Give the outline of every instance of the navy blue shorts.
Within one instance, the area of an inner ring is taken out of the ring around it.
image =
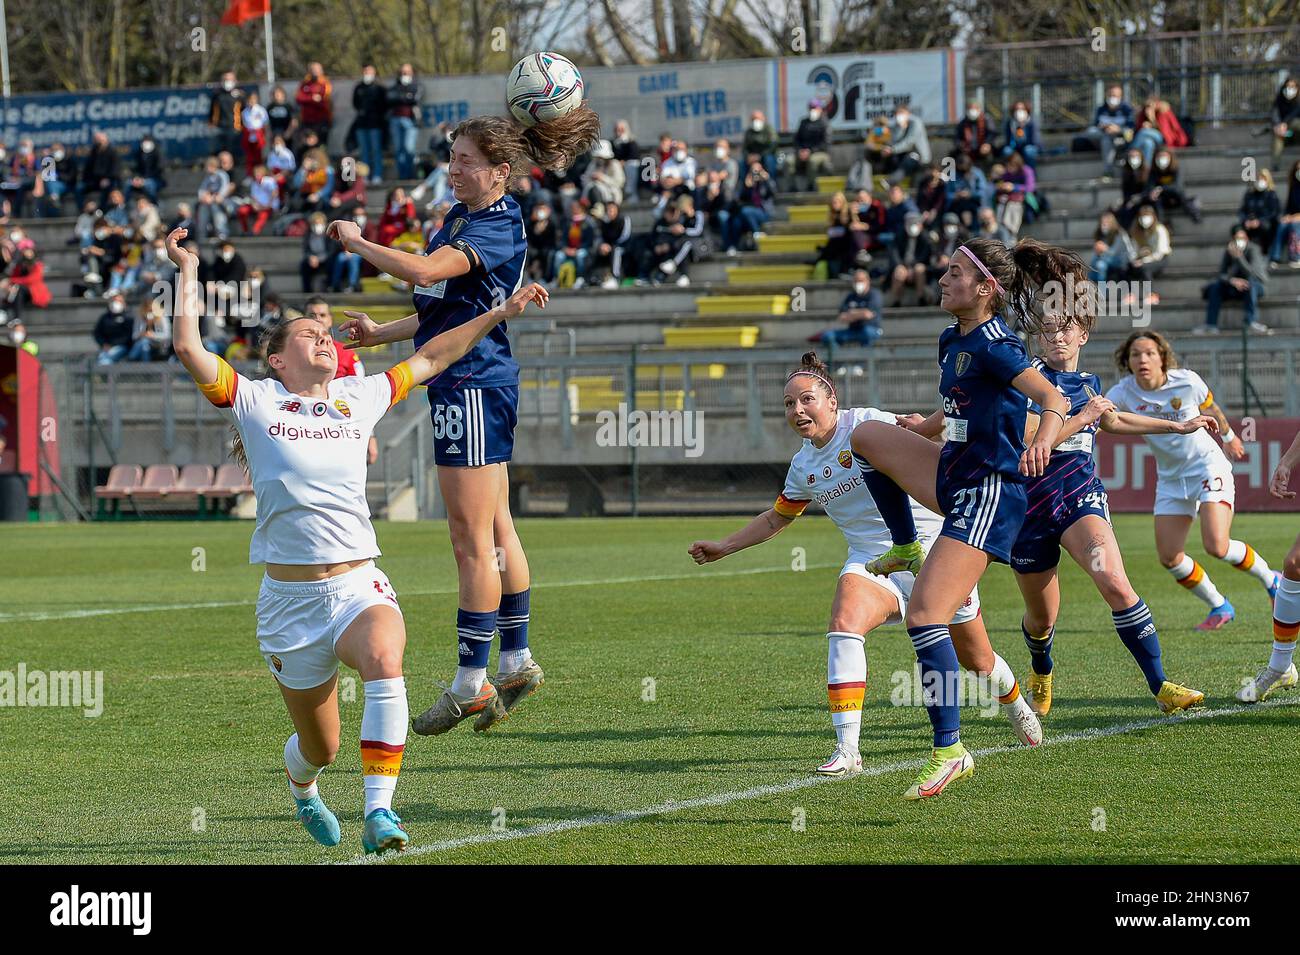
[[[512,458],[519,394],[517,386],[443,389],[427,388],[433,426],[435,463],[441,466],[471,467],[507,461]]]
[[[1040,573],[1054,569],[1059,564],[1062,535],[1079,519],[1092,515],[1110,521],[1107,492],[1099,479],[1095,479],[1072,495],[1069,499],[1057,505],[1056,511],[1026,516],[1021,532],[1012,549],[1011,566],[1016,573],[1027,574]]]
[[[1012,547],[1018,537],[1026,510],[1026,490],[1024,484],[993,473],[980,478],[961,480],[948,479],[940,472],[937,483],[937,501],[945,517],[941,535],[955,539],[983,551],[1001,563],[1009,563]]]

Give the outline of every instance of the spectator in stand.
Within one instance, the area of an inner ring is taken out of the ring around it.
[[[179,201],[176,205],[174,214],[165,232],[172,231],[177,228],[184,228],[190,232],[195,232],[193,209],[190,203]]]
[[[723,173],[715,169],[698,173],[693,198],[697,210],[704,215],[707,226],[720,242],[726,237],[726,224],[732,213],[733,202],[727,196],[723,188]]]
[[[18,256],[10,267],[7,275],[0,279],[0,324],[6,324],[20,319],[24,309],[29,306],[43,309],[49,306],[52,296],[44,278],[44,265],[37,257],[35,245],[31,239],[23,238],[17,244]]]
[[[974,227],[978,217],[979,210],[983,207],[991,207],[991,186],[983,171],[974,163],[969,155],[961,154],[955,158],[953,177],[945,184],[946,190],[945,207],[947,211],[956,214],[962,225],[969,229]]]
[[[96,131],[92,137],[92,145],[83,163],[81,175],[76,183],[75,194],[77,205],[81,206],[87,192],[98,189],[100,196],[99,205],[105,204],[109,193],[120,186],[120,159],[116,150],[109,142],[107,135],[101,131]]]
[[[320,137],[315,129],[300,129],[293,147],[296,158],[300,168],[303,160],[308,154],[315,152],[328,152],[322,143]]]
[[[696,160],[689,154],[685,142],[673,141],[671,155],[660,166],[658,187],[659,195],[655,212],[661,212],[669,201],[679,195],[693,189],[696,173]]]
[[[217,254],[210,267],[210,281],[216,313],[222,317],[237,318],[240,314],[240,302],[243,296],[241,285],[247,279],[248,269],[246,261],[237,251],[232,241],[227,239],[220,242]],[[229,327],[236,323],[229,320],[225,323]]]
[[[451,139],[452,127],[446,120],[438,123],[431,133],[427,148],[431,160],[439,160],[445,164],[449,164],[451,159],[452,145]],[[429,170],[433,169],[432,162],[428,161],[421,164],[422,175],[427,175]],[[421,118],[417,110],[417,121]]]
[[[1186,135],[1168,103],[1152,96],[1146,102],[1137,119],[1137,128],[1132,141],[1132,147],[1137,149],[1142,153],[1144,165],[1150,166],[1156,149],[1163,146],[1173,149],[1185,147],[1188,143]]]
[[[1018,152],[1014,152],[1008,157],[1005,169],[995,184],[999,220],[1013,237],[1018,236],[1021,227],[1025,220],[1027,205],[1036,187],[1035,173]]]
[[[224,199],[230,188],[229,176],[221,169],[217,156],[210,156],[205,162],[205,173],[198,187],[196,211],[196,238],[203,242],[215,236],[219,240],[228,236],[228,219]]]
[[[657,286],[670,276],[677,274],[676,284],[683,286],[690,284],[686,269],[692,245],[686,235],[688,227],[683,215],[683,207],[690,202],[689,197],[683,197],[666,206],[653,227],[648,240],[643,245],[642,257],[637,284],[642,285],[649,283]]]
[[[334,252],[331,268],[331,291],[336,292],[350,291],[356,293],[362,291],[361,281],[362,269],[365,261],[359,253],[348,251],[339,244]],[[354,214],[353,220],[361,230],[361,235],[366,241],[377,242],[377,227],[369,219],[363,208]],[[347,282],[345,287],[343,280],[346,276]]]
[[[1269,327],[1258,321],[1258,303],[1265,293],[1267,281],[1267,268],[1264,256],[1259,247],[1249,241],[1246,231],[1241,225],[1233,226],[1232,236],[1222,256],[1219,273],[1203,290],[1203,297],[1207,302],[1205,326],[1193,329],[1194,335],[1217,334],[1219,314],[1224,301],[1242,301],[1245,309],[1244,321],[1249,330],[1258,333],[1268,333]]]
[[[1272,158],[1272,169],[1277,172],[1280,168],[1281,157],[1286,145],[1300,133],[1300,81],[1293,73],[1283,82],[1276,96],[1270,118],[1271,131],[1273,135]]]
[[[593,208],[593,217],[596,221],[597,235],[591,265],[591,272],[593,285],[598,276],[602,276],[600,282],[602,288],[616,288],[623,277],[623,258],[632,236],[631,220],[615,201],[604,205],[602,209]]]
[[[741,236],[746,233],[750,235],[755,246],[762,235],[762,226],[772,217],[775,207],[775,195],[770,176],[758,154],[749,154],[748,159],[748,168],[742,183],[735,210],[727,222],[724,242],[728,256],[736,256]]]
[[[729,141],[725,139],[719,139],[715,142],[713,158],[709,161],[707,168],[709,172],[717,174],[721,187],[724,202],[728,204],[733,200],[739,183],[740,175],[740,164],[732,155]]]
[[[291,183],[290,209],[295,212],[307,214],[328,208],[328,201],[334,190],[334,173],[327,155],[323,150],[317,149],[305,155]]]
[[[282,86],[277,85],[272,89],[271,101],[267,107],[269,135],[273,143],[278,136],[285,144],[291,143],[298,128],[296,109]]]
[[[1014,105],[1004,124],[1003,134],[1005,141],[999,153],[1005,161],[1014,153],[1019,154],[1027,166],[1034,168],[1041,149],[1041,144],[1036,122],[1031,116],[1028,104],[1023,101],[1018,101]]]
[[[166,180],[164,174],[165,159],[157,142],[152,135],[146,134],[140,141],[132,155],[130,176],[127,186],[127,199],[132,199],[138,192],[146,195],[153,203],[157,203],[160,190],[166,186]]]
[[[573,203],[569,219],[562,229],[556,251],[554,268],[557,282],[563,286],[571,286],[577,290],[586,284],[590,257],[595,245],[596,230],[588,215],[589,204],[585,198]]]
[[[1128,264],[1124,277],[1126,281],[1144,283],[1143,308],[1160,303],[1159,295],[1147,287],[1161,274],[1168,262],[1172,249],[1169,232],[1166,226],[1158,220],[1154,207],[1146,205],[1141,207],[1129,232],[1134,253]],[[1130,305],[1135,297],[1130,291],[1125,297],[1125,305]]]
[[[102,366],[116,363],[125,359],[133,343],[134,319],[126,313],[125,297],[120,293],[114,293],[109,297],[106,310],[97,321],[92,335],[98,348],[96,363]]]
[[[440,155],[435,155],[432,160],[432,167],[425,179],[411,191],[411,199],[418,203],[423,202],[426,196],[429,197],[424,209],[430,209],[444,203],[454,203],[455,199],[452,193],[449,180],[449,163]],[[531,190],[531,177],[524,176],[520,179],[528,182]]]
[[[383,137],[388,109],[386,89],[377,82],[377,72],[374,64],[366,64],[362,70],[361,81],[354,86],[352,100],[355,113],[354,128],[361,159],[369,169],[371,184],[380,184],[383,178]]]
[[[526,260],[530,278],[548,285],[554,276],[552,266],[560,239],[559,231],[552,210],[551,204],[547,201],[538,201],[533,207],[527,230],[528,251]]]
[[[965,242],[969,236],[955,213],[946,212],[943,216],[938,230],[931,232],[930,237],[933,249],[933,255],[927,278],[928,293],[931,301],[938,302],[941,296],[941,292],[938,287],[938,281],[946,272],[952,257]]]
[[[1288,181],[1288,201],[1279,220],[1279,227],[1270,252],[1270,259],[1274,263],[1292,268],[1300,268],[1300,159],[1292,165]]]
[[[260,162],[255,165],[249,184],[247,201],[240,205],[238,215],[242,231],[246,234],[261,235],[268,220],[280,210],[279,185],[264,163]]]
[[[754,110],[751,114],[750,123],[743,140],[743,148],[745,156],[758,155],[770,180],[775,180],[778,171],[777,148],[777,138],[776,133],[767,122],[762,110]]]
[[[1149,193],[1153,186],[1151,166],[1144,160],[1141,150],[1135,144],[1126,151],[1121,177],[1121,201],[1116,208],[1117,217],[1124,228],[1128,227],[1140,206],[1149,202]]]
[[[389,192],[377,227],[377,242],[391,248],[397,236],[405,230],[407,221],[417,216],[414,202],[410,199],[403,188],[399,186]]]
[[[1094,234],[1094,243],[1089,275],[1090,280],[1096,283],[1104,282],[1125,274],[1136,253],[1131,237],[1121,224],[1114,211],[1106,210],[1101,213]]]
[[[1155,154],[1152,168],[1149,174],[1146,200],[1155,206],[1162,219],[1167,220],[1169,214],[1179,208],[1184,209],[1195,224],[1202,219],[1201,204],[1197,197],[1187,195],[1184,190],[1182,170],[1175,155],[1165,147],[1161,147]]]
[[[822,103],[816,99],[809,102],[807,116],[801,120],[793,138],[795,157],[791,180],[792,191],[810,191],[815,189],[816,176],[829,174],[833,171],[830,159],[831,137],[829,124],[824,115]]]
[[[855,194],[859,191],[864,190],[870,191],[874,189],[874,172],[871,152],[864,147],[862,155],[854,161],[846,175],[845,187],[846,192]]]
[[[862,268],[853,273],[853,288],[842,301],[837,317],[837,326],[813,336],[811,341],[818,341],[836,347],[848,344],[871,346],[882,335],[881,316],[883,305],[880,290],[872,288],[869,273]]]
[[[892,171],[896,164],[892,158],[892,140],[893,134],[888,116],[879,114],[867,131],[864,143],[864,152],[877,174],[886,174]]]
[[[127,207],[123,193],[120,189],[115,189],[109,192],[108,200],[103,206],[102,211],[105,219],[114,227],[120,230],[125,230],[130,223],[130,213]]]
[[[883,248],[881,236],[885,229],[886,215],[886,208],[883,202],[866,190],[859,190],[855,200],[855,220],[850,226],[857,252],[855,260],[858,265],[864,267],[872,261],[872,253]]]
[[[888,200],[885,209],[885,220],[883,230],[879,237],[883,246],[888,247],[893,245],[896,237],[903,231],[905,217],[914,214],[919,217],[919,210],[914,202],[906,193],[901,184],[893,183],[887,192]]]
[[[915,291],[917,306],[927,304],[929,299],[928,285],[929,271],[933,256],[933,248],[923,227],[919,213],[911,212],[905,216],[902,230],[897,234],[890,248],[890,287],[888,307],[898,307],[902,302],[904,295],[909,288]]]
[[[1101,179],[1108,182],[1113,174],[1116,151],[1125,145],[1135,132],[1135,117],[1133,107],[1123,99],[1122,87],[1116,84],[1109,86],[1104,101],[1095,111],[1093,124],[1081,134],[1080,138],[1094,143],[1100,152],[1102,164]]]
[[[978,215],[978,230],[974,237],[995,239],[1009,247],[1015,243],[1015,238],[998,222],[996,214],[992,207],[985,206],[980,208]]]
[[[32,192],[37,180],[37,159],[32,140],[25,137],[19,143],[18,149],[10,155],[0,146],[0,195],[9,202],[11,216],[22,218],[25,213],[27,198]]]
[[[308,73],[300,84],[295,97],[299,112],[300,124],[304,130],[309,129],[315,131],[322,145],[327,145],[332,125],[332,84],[325,74],[322,64],[318,62],[311,62],[308,68]]]
[[[269,115],[265,107],[260,104],[260,96],[254,89],[247,94],[245,107],[242,112],[242,121],[241,146],[245,162],[246,174],[251,176],[255,167],[264,160],[269,122]]]
[[[413,66],[409,63],[403,63],[400,68],[396,83],[389,89],[387,101],[388,112],[389,136],[397,166],[397,174],[400,179],[407,180],[415,178],[415,160],[419,129],[423,122],[421,85],[416,80]]]
[[[907,177],[911,177],[918,167],[931,162],[932,155],[927,131],[923,122],[912,114],[909,106],[901,104],[896,107],[894,123],[891,129],[891,143],[885,150],[891,166],[889,182],[898,182]]]
[[[935,166],[928,164],[921,167],[914,179],[918,181],[915,190],[915,200],[922,217],[923,227],[928,230],[936,230],[946,208],[947,186]]]
[[[857,252],[852,226],[856,219],[856,210],[848,201],[843,192],[834,192],[829,200],[826,233],[826,243],[821,247],[816,263],[826,262],[826,277],[831,278],[844,278],[852,271]]]
[[[612,202],[616,202],[623,197],[625,186],[625,176],[623,165],[615,159],[611,142],[601,139],[593,149],[591,161],[581,176],[581,196],[587,199],[590,204]]]
[[[273,139],[266,161],[267,170],[276,180],[279,190],[281,201],[285,199],[294,173],[297,167],[297,160],[283,136],[276,135]]]
[[[137,283],[135,288],[130,294],[134,296],[146,295],[151,293],[156,282],[165,282],[170,284],[176,273],[175,265],[171,263],[165,247],[162,231],[151,242],[139,265]]]
[[[244,93],[237,85],[236,74],[232,69],[222,73],[219,88],[214,91],[211,98],[208,121],[213,130],[211,150],[214,154],[224,150],[234,153],[240,146],[243,127],[242,113],[244,105]]]
[[[63,197],[75,188],[77,180],[77,165],[75,159],[67,154],[65,147],[61,142],[54,142],[45,153],[46,158],[42,168],[46,198],[38,207],[38,214],[42,216],[61,216],[63,212]]]
[[[308,228],[303,238],[303,256],[300,262],[301,289],[305,294],[324,290],[329,278],[329,260],[338,245],[326,236],[327,220],[323,212],[314,212],[308,218]]]
[[[124,360],[135,362],[150,362],[166,358],[170,351],[171,327],[167,311],[157,299],[146,299],[140,303],[132,331],[132,344]]]
[[[1245,229],[1250,241],[1266,253],[1272,249],[1278,230],[1281,214],[1281,206],[1274,185],[1272,174],[1268,169],[1259,169],[1254,182],[1247,187],[1238,211],[1238,224]]]
[[[637,142],[633,137],[627,120],[621,119],[615,123],[614,137],[611,143],[614,159],[622,164],[624,172],[624,198],[633,199],[642,191],[645,178],[642,174],[640,151]]]
[[[147,243],[151,243],[161,234],[162,226],[161,216],[157,205],[145,194],[136,196],[129,223],[133,236],[138,237]]]
[[[953,157],[967,156],[977,167],[986,168],[993,162],[995,152],[995,138],[982,105],[977,101],[973,100],[968,103],[965,116],[956,126]]]
[[[333,179],[335,186],[325,206],[327,217],[332,221],[336,219],[353,217],[358,211],[363,211],[366,204],[366,193],[369,169],[364,162],[357,162],[351,168],[351,176],[346,178],[341,174],[335,174]]]

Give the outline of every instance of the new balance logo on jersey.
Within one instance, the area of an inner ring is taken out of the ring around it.
[[[279,410],[286,411],[292,413],[297,413],[301,410],[302,406],[301,402],[294,400],[288,400],[280,402],[279,406]]]

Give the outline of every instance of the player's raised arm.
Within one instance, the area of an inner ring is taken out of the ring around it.
[[[1300,432],[1298,432],[1290,447],[1282,456],[1275,468],[1270,480],[1269,490],[1272,495],[1280,499],[1292,499],[1296,497],[1296,492],[1289,489],[1290,480],[1293,470],[1300,461]]]
[[[379,270],[416,286],[427,286],[468,273],[478,263],[471,259],[472,251],[464,251],[452,246],[443,246],[427,256],[393,249],[365,239],[359,226],[351,220],[337,219],[328,226],[327,235],[340,243],[346,251],[358,254]]]
[[[502,304],[463,324],[435,336],[403,363],[409,366],[413,381],[420,382],[436,376],[465,355],[498,323],[519,316],[531,302],[544,309],[549,299],[549,294],[544,287],[536,283],[530,283],[516,292]],[[356,313],[344,312],[350,316]]]
[[[351,317],[340,326],[340,332],[347,339],[349,344],[359,347],[369,347],[412,339],[419,328],[418,312],[400,319],[386,323],[377,323],[364,312],[345,310],[344,314]]]
[[[186,228],[177,228],[168,234],[165,243],[169,259],[179,268],[176,278],[177,286],[174,298],[175,317],[172,325],[173,347],[178,360],[182,363],[198,385],[210,385],[217,380],[219,372],[219,360],[203,346],[199,329],[198,256],[179,245],[188,235]]]
[[[688,549],[688,553],[697,564],[709,563],[769,540],[791,524],[807,502],[790,502],[792,506],[783,514],[781,500],[778,503],[753,519],[743,527],[721,541],[695,541]]]
[[[1201,415],[1187,421],[1177,422],[1116,410],[1104,416],[1099,423],[1099,427],[1108,433],[1133,435],[1154,434],[1189,434],[1202,429],[1214,434],[1219,434],[1219,424],[1211,415]]]
[[[1065,425],[1070,403],[1037,368],[1029,367],[1019,374],[1010,382],[1014,388],[1032,400],[1042,409],[1038,428],[1021,459],[1020,472],[1029,477],[1041,476],[1046,467],[1059,432]]]

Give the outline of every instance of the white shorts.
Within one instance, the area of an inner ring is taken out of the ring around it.
[[[899,624],[904,618],[916,576],[910,572],[898,572],[885,576],[870,573],[864,565],[881,554],[850,550],[847,560],[840,573],[841,577],[847,574],[860,576],[884,588],[896,597],[899,608],[898,613],[889,617],[885,624]],[[978,587],[972,590],[965,603],[953,617],[951,624],[966,623],[972,621],[978,616],[980,609]]]
[[[1153,515],[1173,515],[1195,517],[1202,503],[1219,502],[1234,506],[1235,498],[1235,483],[1231,464],[1226,457],[1220,455],[1207,461],[1207,468],[1201,473],[1172,478],[1162,478],[1158,479]]]
[[[338,662],[334,647],[338,639],[359,614],[374,605],[389,605],[400,611],[393,588],[385,574],[372,561],[351,571],[322,581],[302,582],[279,581],[264,575],[257,603],[259,649],[276,679],[290,689],[309,689],[325,683],[337,672]]]

